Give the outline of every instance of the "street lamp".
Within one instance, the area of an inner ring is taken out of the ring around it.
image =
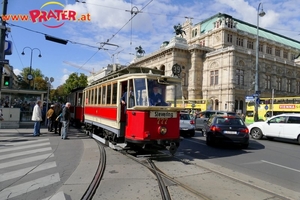
[[[259,69],[258,61],[259,57],[259,17],[263,17],[266,13],[263,10],[263,5],[260,11],[260,6],[263,4],[261,3],[260,2],[257,11],[257,27],[256,44],[256,63],[255,80],[255,106],[254,121],[258,121],[258,115],[259,97],[259,73],[258,75]]]
[[[39,52],[39,53],[38,57],[42,57],[40,49],[36,48],[24,47],[22,53],[20,54],[25,55],[24,50],[28,48],[29,49],[31,50],[31,54],[30,65],[30,70],[28,76],[27,74],[27,78],[29,82],[29,90],[30,88],[30,84],[32,79],[33,81],[33,75],[31,74],[32,66],[32,58],[33,52],[34,50],[38,50]]]
[[[45,77],[45,81],[47,82],[47,88],[48,86],[47,93],[47,99],[45,112],[47,113],[48,109],[49,97],[49,92],[51,85],[52,82],[54,82],[54,78],[52,76],[50,79],[47,77]],[[47,126],[47,119],[45,119],[45,126]]]

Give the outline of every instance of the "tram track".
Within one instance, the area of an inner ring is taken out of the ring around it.
[[[210,198],[199,192],[193,189],[187,185],[164,173],[161,169],[157,168],[155,164],[154,163],[152,158],[148,158],[145,160],[140,160],[142,159],[136,157],[129,154],[124,151],[120,151],[122,154],[149,169],[157,178],[157,180],[159,185],[162,198],[162,200],[172,200],[172,195],[171,195],[165,182],[168,181],[172,183],[178,187],[180,187],[202,200],[211,200]],[[167,157],[165,156],[161,156],[160,154],[160,157]],[[154,158],[156,157],[154,156],[150,156]]]
[[[98,167],[96,171],[95,175],[92,181],[84,194],[81,199],[82,200],[92,200],[95,193],[100,183],[105,171],[106,165],[106,152],[104,147],[102,143],[96,140],[97,142],[100,154],[100,157]]]

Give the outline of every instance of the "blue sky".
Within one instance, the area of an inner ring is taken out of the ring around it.
[[[257,17],[257,9],[260,1],[248,0],[196,0],[192,1],[170,0],[88,0],[77,2],[73,0],[58,0],[54,1],[40,0],[8,0],[8,7],[7,14],[28,14],[32,10],[40,10],[43,5],[50,2],[60,2],[64,8],[56,4],[45,5],[42,10],[47,11],[57,9],[73,10],[79,15],[88,13],[92,21],[82,22],[66,21],[60,28],[48,28],[43,24],[54,26],[63,23],[52,20],[47,22],[15,21],[8,21],[11,31],[6,39],[13,41],[13,54],[6,57],[14,68],[14,72],[18,74],[25,67],[29,67],[31,50],[25,49],[25,55],[21,55],[24,47],[39,48],[43,57],[38,57],[39,51],[33,50],[32,69],[39,68],[45,76],[52,77],[56,80],[52,84],[54,88],[63,84],[70,74],[74,72],[90,75],[89,71],[98,71],[109,64],[118,63],[126,66],[135,58],[135,47],[142,46],[146,54],[158,50],[163,41],[169,41],[174,35],[173,26],[179,23],[183,23],[187,18],[192,18],[194,25],[218,13],[225,13],[244,21],[256,25]],[[262,5],[266,15],[260,19],[259,26],[296,40],[300,40],[300,11],[299,0],[264,0]],[[67,45],[52,42],[45,39],[45,34],[64,39],[69,41]],[[107,42],[114,45],[106,45],[102,49],[98,50],[102,43]],[[139,11],[135,17],[131,20],[132,15],[130,11]],[[65,61],[83,68],[82,69],[66,64]]]

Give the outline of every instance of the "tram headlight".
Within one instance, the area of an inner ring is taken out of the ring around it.
[[[159,126],[158,131],[158,133],[163,135],[167,133],[167,128],[163,126]]]

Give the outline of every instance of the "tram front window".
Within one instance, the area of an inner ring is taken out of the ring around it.
[[[148,80],[149,96],[149,105],[152,106],[169,106],[169,104],[165,102],[166,90],[166,85],[159,84],[156,80]]]

